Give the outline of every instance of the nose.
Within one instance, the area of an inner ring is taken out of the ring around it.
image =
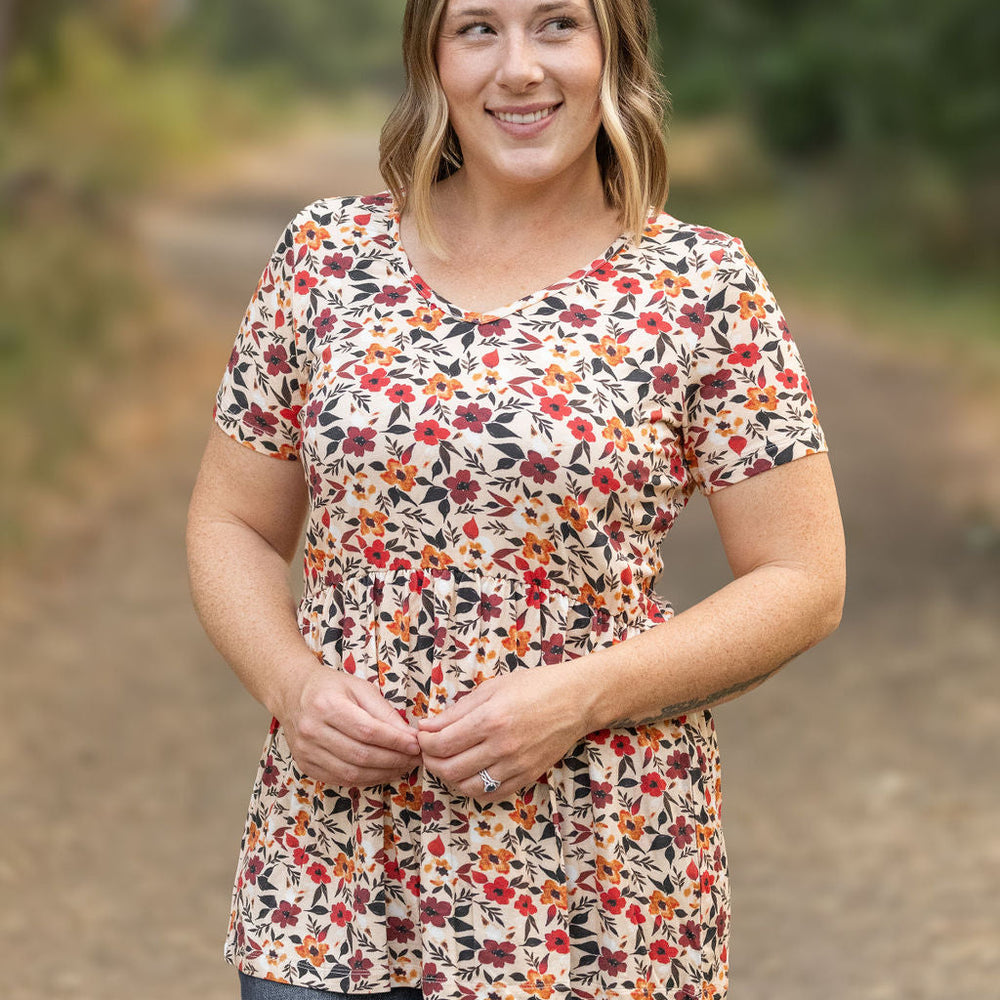
[[[499,53],[499,61],[495,77],[497,84],[513,92],[523,92],[544,79],[544,72],[534,46],[521,36],[511,35],[505,41]]]

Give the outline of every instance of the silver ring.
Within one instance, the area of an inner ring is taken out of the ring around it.
[[[492,792],[498,790],[501,783],[488,774],[490,773],[485,768],[478,772],[483,782],[485,792]]]

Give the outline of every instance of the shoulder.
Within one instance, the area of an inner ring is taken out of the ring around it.
[[[643,234],[643,238],[636,251],[646,257],[651,264],[682,260],[697,266],[701,270],[721,268],[724,264],[746,260],[749,264],[753,263],[741,238],[709,226],[685,222],[664,211],[651,215]]]

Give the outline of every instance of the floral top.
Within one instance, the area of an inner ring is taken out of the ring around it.
[[[370,680],[408,721],[433,714],[490,676],[560,661],[639,634],[674,614],[653,588],[661,572],[660,544],[695,488],[706,494],[827,448],[800,356],[768,285],[739,239],[653,214],[638,247],[622,236],[588,266],[489,315],[464,312],[440,297],[414,272],[399,241],[399,219],[389,195],[319,199],[299,212],[284,230],[252,296],[218,393],[214,419],[227,434],[262,454],[301,462],[311,500],[305,543],[301,633],[322,663]],[[328,786],[299,772],[277,719],[271,722],[252,792],[237,869],[225,957],[247,974],[325,990],[369,995],[408,985],[442,1000],[560,998],[652,1000],[725,996],[729,887],[720,816],[719,760],[712,716],[704,711],[647,725],[591,732],[534,783],[493,804],[459,796],[420,767],[393,784],[364,788]]]

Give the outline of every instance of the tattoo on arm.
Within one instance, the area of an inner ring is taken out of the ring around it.
[[[734,684],[705,696],[665,706],[655,714],[641,720],[622,719],[609,723],[607,728],[630,727],[645,725],[691,713],[739,694],[758,685],[776,673],[789,661],[787,660],[774,668],[760,675]]]

